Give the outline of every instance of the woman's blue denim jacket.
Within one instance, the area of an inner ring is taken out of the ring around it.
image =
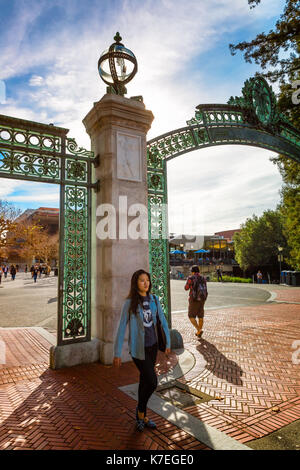
[[[131,300],[127,299],[124,303],[122,309],[120,321],[117,334],[114,345],[114,357],[121,357],[122,349],[125,335],[126,327],[129,321],[129,336],[128,341],[129,347],[129,351],[132,357],[142,360],[146,359],[145,358],[144,336],[143,311],[141,305],[139,305],[137,314],[129,314],[129,309]],[[156,326],[157,318],[157,310],[163,328],[166,335],[166,348],[170,348],[170,334],[167,322],[158,298],[156,296],[157,302],[157,306],[153,295],[150,293],[150,309],[151,309],[154,326]]]

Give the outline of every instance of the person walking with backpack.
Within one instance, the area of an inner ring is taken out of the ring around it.
[[[147,418],[146,414],[147,404],[150,397],[157,387],[157,377],[154,368],[158,349],[165,352],[166,355],[170,354],[170,335],[168,325],[160,303],[157,297],[151,294],[151,281],[149,273],[141,269],[137,271],[132,275],[129,295],[123,304],[120,321],[114,346],[114,358],[113,363],[115,367],[120,367],[121,363],[121,355],[125,334],[126,327],[129,322],[129,351],[132,357],[133,361],[140,373],[138,393],[138,405],[136,409],[136,425],[138,431],[143,431],[145,427],[155,429],[156,425],[153,421]],[[160,344],[160,334],[161,329],[165,335],[165,340],[164,345]]]
[[[10,271],[11,277],[13,281],[15,280],[16,272],[17,272],[15,267],[13,264],[10,269]]]
[[[195,334],[199,338],[203,335],[204,305],[208,295],[207,290],[207,286],[205,277],[200,274],[198,265],[191,268],[191,276],[189,276],[185,285],[185,290],[189,290],[189,299],[188,316],[190,321],[197,330]],[[196,321],[198,316],[198,322]]]

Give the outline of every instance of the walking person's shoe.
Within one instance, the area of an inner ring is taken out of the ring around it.
[[[195,335],[199,338],[201,338],[203,334],[203,331],[195,333]]]
[[[144,418],[139,418],[138,413],[138,406],[136,409],[136,427],[139,432],[142,432],[144,430],[145,426]]]
[[[144,423],[146,427],[153,429],[156,429],[157,427],[155,422],[146,417],[144,419]]]

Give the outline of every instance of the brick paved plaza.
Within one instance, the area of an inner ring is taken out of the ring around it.
[[[0,449],[108,449],[198,450],[214,448],[182,428],[181,422],[175,423],[151,410],[149,414],[158,424],[157,430],[147,430],[140,434],[136,432],[134,423],[136,401],[118,387],[137,383],[138,375],[132,363],[123,364],[120,370],[97,363],[53,371],[48,368],[48,351],[51,343],[40,329],[29,328],[17,329],[0,327],[0,339],[6,344],[6,364],[0,365]],[[173,327],[179,330],[183,336],[186,351],[193,359],[192,366],[178,381],[211,396],[211,401],[189,405],[181,410],[203,423],[246,445],[300,419],[300,369],[293,343],[300,340],[300,288],[272,287],[272,302],[243,307],[208,309],[205,314],[204,333],[201,340],[196,339],[193,329],[184,312],[173,315]],[[158,357],[157,372],[161,374],[174,371],[181,357],[173,352],[167,361],[163,354]]]

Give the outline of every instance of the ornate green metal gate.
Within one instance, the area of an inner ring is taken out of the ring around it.
[[[271,88],[263,77],[255,77],[245,81],[241,97],[231,97],[227,104],[203,104],[196,107],[195,117],[188,121],[186,127],[174,130],[151,140],[147,143],[148,161],[148,199],[149,221],[149,257],[153,286],[161,301],[168,316],[169,326],[171,327],[169,276],[169,250],[166,207],[167,201],[167,179],[166,162],[178,156],[194,150],[212,146],[237,144],[255,146],[270,150],[291,158],[300,163],[300,132],[288,121],[287,117],[278,112],[275,96]]]
[[[91,340],[90,307],[91,296],[90,287],[91,218],[92,188],[97,188],[97,183],[92,184],[92,172],[94,160],[93,153],[78,147],[74,139],[67,138],[67,129],[0,115],[0,177],[22,180],[60,184],[60,250],[59,273],[58,314],[58,345],[87,341]]]

